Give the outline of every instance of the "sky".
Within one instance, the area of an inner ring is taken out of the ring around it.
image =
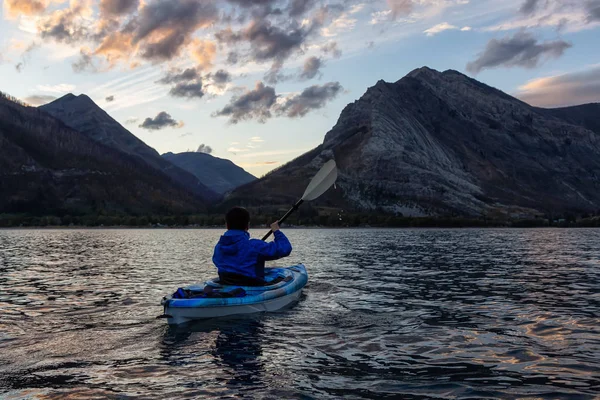
[[[160,152],[202,151],[231,160],[258,177],[322,143],[325,134],[334,126],[344,106],[356,100],[380,79],[393,83],[417,67],[427,66],[442,71],[452,68],[537,106],[556,107],[600,101],[600,0],[163,0],[4,0],[0,16],[0,90],[33,105],[40,105],[69,93],[86,94],[135,135]]]

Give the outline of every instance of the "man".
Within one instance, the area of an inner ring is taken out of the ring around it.
[[[218,270],[221,285],[260,286],[265,285],[264,276],[264,269],[265,261],[274,260],[289,256],[292,250],[292,246],[286,236],[280,231],[278,221],[270,225],[274,235],[274,241],[269,243],[256,239],[251,239],[248,232],[250,219],[249,212],[243,207],[234,207],[228,211],[225,218],[227,230],[221,237],[214,250],[213,261]]]

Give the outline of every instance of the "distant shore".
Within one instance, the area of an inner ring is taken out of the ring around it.
[[[327,214],[321,213],[306,214],[300,211],[286,220],[285,228],[316,229],[345,228],[500,228],[587,227],[600,227],[600,215],[580,215],[540,216],[533,218],[514,219],[498,217],[466,217],[456,216],[410,217],[400,215],[332,212]],[[0,228],[43,229],[206,229],[224,229],[225,222],[222,214],[174,215],[112,215],[98,214],[87,215],[41,216],[26,214],[0,214]],[[269,224],[280,216],[276,209],[271,212],[251,214],[252,229],[268,229]]]

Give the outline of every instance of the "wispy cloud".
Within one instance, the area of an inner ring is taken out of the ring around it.
[[[56,96],[46,95],[32,95],[24,98],[24,101],[28,104],[32,105],[33,106],[39,106],[53,101],[57,98]]]
[[[452,25],[446,22],[445,22],[438,24],[424,31],[424,33],[428,36],[433,36],[444,31],[451,30],[456,30],[460,29],[462,31],[467,31],[471,29],[470,27],[466,27],[460,28],[458,26]]]
[[[258,157],[275,156],[284,155],[297,154],[301,154],[311,149],[290,149],[288,150],[266,151],[261,152],[247,153],[239,156],[245,158]]]
[[[71,84],[59,84],[55,85],[39,85],[37,86],[37,90],[45,92],[63,94],[71,92],[76,88],[76,86]]]
[[[532,105],[543,107],[558,107],[575,105],[594,102],[600,102],[600,63],[581,70],[553,76],[535,79],[519,87],[518,91],[514,95],[524,101]]]

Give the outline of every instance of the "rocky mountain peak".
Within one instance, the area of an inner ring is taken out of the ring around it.
[[[269,175],[263,180],[244,188],[240,195],[261,197],[275,188],[289,187],[284,183],[289,176],[298,176],[299,182],[330,158],[335,158],[340,172],[339,186],[349,207],[384,210],[411,215],[459,214],[464,215],[492,215],[496,213],[532,215],[539,213],[574,212],[596,210],[600,203],[600,127],[596,105],[587,105],[556,110],[546,110],[533,107],[501,91],[453,70],[441,72],[423,66],[394,83],[379,81],[357,100],[344,108],[336,124],[326,135],[322,145]]]
[[[97,111],[103,111],[91,98],[84,94],[78,95],[79,96],[69,93],[57,99],[52,102],[45,105],[41,108],[63,108],[61,109],[68,108],[72,110],[75,109],[79,111],[83,110],[90,111],[92,110]]]
[[[229,160],[219,158],[209,154],[200,152],[187,152],[176,154],[170,152],[162,155],[162,157],[177,166],[193,174],[199,181],[219,194],[224,194],[238,187],[256,180],[256,178]]]
[[[415,69],[407,74],[406,77],[421,79],[435,78],[441,76],[439,75],[443,74],[436,70],[430,68],[426,66],[423,66],[423,67]]]
[[[167,175],[176,182],[206,200],[212,200],[218,198],[217,194],[204,185],[192,174],[174,165],[160,156],[156,150],[146,144],[130,132],[96,104],[91,98],[84,94],[77,96],[69,94],[39,108],[61,121],[71,128],[76,130],[95,141],[133,156],[138,157],[149,165]]]

